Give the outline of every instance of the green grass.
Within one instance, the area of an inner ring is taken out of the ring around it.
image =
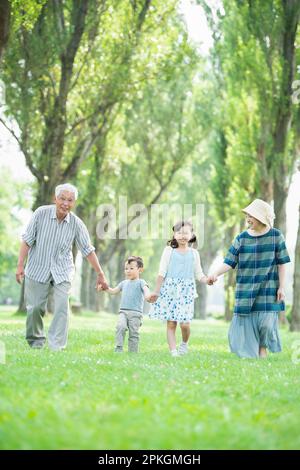
[[[190,352],[187,356],[175,358],[169,356],[165,341],[165,324],[145,319],[141,332],[140,354],[134,355],[112,353],[116,316],[106,314],[71,317],[68,349],[55,354],[47,349],[31,351],[23,339],[25,318],[12,315],[6,311],[0,313],[0,339],[6,347],[6,364],[0,364],[0,448],[5,449],[295,449],[300,448],[300,365],[292,361],[293,346],[300,338],[299,334],[281,331],[284,353],[271,355],[265,360],[241,360],[228,352],[227,337],[228,326],[220,321],[210,322],[193,321]]]

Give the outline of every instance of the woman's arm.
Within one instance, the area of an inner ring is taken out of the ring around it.
[[[215,282],[216,282],[219,276],[223,274],[224,274],[234,268],[225,263],[223,263],[213,274],[208,276],[207,281],[208,284],[211,285]]]
[[[217,277],[223,274],[224,274],[232,269],[233,268],[229,265],[225,263],[223,263],[214,273],[215,276]]]
[[[277,291],[277,301],[279,302],[284,300],[285,298],[284,288],[285,286],[285,264],[279,264],[278,267],[279,283],[279,287]]]

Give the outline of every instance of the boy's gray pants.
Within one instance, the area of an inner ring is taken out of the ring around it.
[[[129,334],[128,341],[128,352],[138,352],[139,338],[139,329],[142,324],[142,313],[137,311],[129,310],[121,310],[119,314],[119,318],[118,323],[116,328],[115,347],[115,352],[122,352],[125,338],[126,331],[128,330]]]
[[[46,310],[46,306],[50,288],[51,279],[45,283],[37,282],[25,276],[25,299],[27,312],[26,329],[26,339],[29,345],[34,348],[42,348],[46,340],[44,332],[43,317]],[[54,350],[64,349],[67,343],[69,314],[69,298],[71,283],[67,282],[63,282],[59,284],[53,283],[54,295],[54,312],[52,321],[48,333],[48,339],[49,347]]]

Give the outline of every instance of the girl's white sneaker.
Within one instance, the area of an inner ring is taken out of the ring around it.
[[[182,355],[187,354],[188,350],[188,344],[183,342],[182,342],[179,347],[178,352],[179,355]]]
[[[172,357],[177,357],[179,355],[177,350],[175,349],[170,351]]]

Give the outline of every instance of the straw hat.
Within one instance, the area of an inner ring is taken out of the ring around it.
[[[269,204],[264,201],[260,199],[255,199],[252,203],[242,210],[245,214],[246,213],[260,221],[262,223],[270,227],[273,227],[275,216],[273,209]]]

